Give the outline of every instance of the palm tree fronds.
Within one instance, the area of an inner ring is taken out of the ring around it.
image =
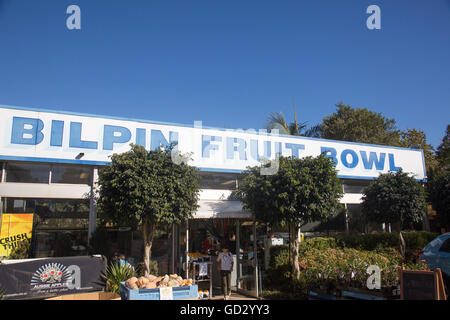
[[[284,116],[281,112],[275,112],[270,114],[267,120],[266,128],[269,130],[278,129],[280,134],[285,134],[289,135],[290,133],[289,125],[287,123]]]

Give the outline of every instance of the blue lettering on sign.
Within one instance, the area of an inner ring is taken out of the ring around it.
[[[351,169],[357,167],[361,158],[364,169],[382,171],[386,169],[386,153],[381,152],[355,151],[351,149],[345,149],[339,155],[336,149],[332,147],[321,147],[320,151],[326,157],[331,158],[335,166],[341,161],[342,165]],[[11,137],[11,144],[30,145],[34,146],[40,144],[44,139],[44,122],[37,118],[13,117]],[[222,139],[226,139],[226,159],[234,159],[238,152],[238,160],[247,160],[247,140],[240,138],[202,135],[202,158],[211,158],[211,151],[219,150]],[[115,145],[127,143],[131,140],[132,136],[131,130],[124,126],[103,125],[103,150],[114,150]],[[272,143],[274,143],[274,152],[282,155],[282,142],[260,141],[256,139],[250,139],[250,157],[259,161],[262,157],[271,158],[272,154]],[[82,122],[70,122],[69,148],[98,149],[98,141],[85,141],[81,139],[82,133]],[[178,142],[178,132],[169,131],[168,141],[161,130],[151,130],[150,141],[150,149],[154,150],[172,143]],[[65,122],[60,120],[51,120],[51,126],[49,143],[50,147],[62,147],[64,142],[64,128]],[[290,149],[292,157],[299,158],[301,151],[306,149],[304,144],[285,143],[284,148]],[[135,141],[137,145],[147,147],[147,130],[143,128],[137,128]],[[389,171],[398,171],[403,168],[395,165],[394,153],[388,153]],[[263,155],[260,154],[259,143],[263,143]]]
[[[63,141],[64,121],[53,120],[52,122],[51,133],[50,142],[50,146],[62,147]]]
[[[286,143],[285,146],[287,149],[291,149],[292,152],[292,156],[295,158],[299,158],[299,150],[305,150],[305,146],[301,144],[298,144]]]
[[[234,159],[234,155],[237,150],[239,156],[239,160],[247,160],[245,149],[246,149],[246,142],[244,139],[238,138],[233,138],[227,137],[226,141],[227,143],[227,159]]]
[[[115,143],[124,143],[128,142],[131,138],[131,131],[127,128],[119,126],[104,125],[104,129],[103,144],[103,149],[106,150],[113,150],[114,144]],[[115,134],[117,133],[121,134],[118,136]]]
[[[98,143],[93,141],[85,141],[81,140],[82,123],[76,122],[71,122],[70,125],[70,132],[69,147],[74,148],[95,149],[99,148],[98,147]]]
[[[202,157],[205,158],[210,158],[210,151],[213,150],[218,150],[219,148],[219,146],[215,144],[211,144],[212,140],[213,141],[221,142],[222,141],[221,137],[217,136],[214,136],[202,135]]]
[[[350,149],[345,149],[341,154],[341,161],[345,167],[350,168],[355,168],[357,165],[359,161],[359,160],[358,156],[356,152]],[[351,154],[352,160],[350,163],[347,160],[347,156]]]
[[[259,154],[258,140],[251,139],[250,142],[250,154],[252,158],[258,161],[260,161],[261,157]],[[271,142],[269,141],[264,141],[264,150],[263,157],[269,159],[271,156]]]
[[[392,154],[388,154],[389,159],[389,163],[390,171],[399,171],[403,168],[400,167],[397,167],[395,166],[394,155]]]
[[[43,121],[39,119],[32,118],[14,117],[13,120],[11,139],[11,144],[33,145],[37,145],[43,141],[44,137],[42,132],[44,125]],[[24,137],[24,135],[29,135],[29,137]],[[30,128],[25,128],[26,125]]]
[[[334,163],[335,167],[338,163],[337,157],[337,152],[335,148],[329,147],[321,147],[321,154],[322,154],[326,157],[331,158]]]
[[[150,145],[151,150],[155,150],[161,148],[161,146],[166,146],[170,144],[170,143],[174,143],[178,142],[178,134],[179,133],[170,131],[169,134],[169,143],[166,139],[160,130],[151,130],[151,147]]]
[[[279,155],[280,157],[282,154],[282,143],[280,142],[275,142],[275,153]]]
[[[136,130],[136,145],[143,146],[145,149],[146,145],[146,129],[139,128],[137,129]]]
[[[380,157],[378,159],[377,157],[377,153],[375,152],[370,152],[369,157],[368,159],[367,157],[367,153],[364,151],[360,151],[361,156],[363,164],[365,169],[372,170],[373,168],[374,163],[375,165],[376,170],[384,170],[386,153],[380,153]]]

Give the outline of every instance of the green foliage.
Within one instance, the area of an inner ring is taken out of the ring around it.
[[[324,221],[337,214],[341,207],[339,200],[343,194],[340,182],[337,176],[337,172],[331,159],[322,154],[317,157],[296,158],[292,157],[279,157],[278,162],[278,171],[271,175],[261,175],[262,167],[253,167],[244,172],[237,191],[245,209],[249,210],[258,220],[273,226],[279,224],[292,224],[292,231],[295,235],[301,227],[309,222]],[[293,236],[292,256],[298,256],[298,238]],[[299,273],[299,267],[294,258],[292,267],[294,276],[298,279]]]
[[[275,246],[270,248],[271,252],[269,267],[263,279],[263,287],[265,291],[263,293],[265,298],[274,299],[294,299],[305,298],[307,293],[307,289],[305,281],[303,278],[297,279],[292,275],[291,266],[289,262],[289,248],[286,246]]]
[[[150,263],[149,274],[153,275],[158,276],[159,272],[158,266],[158,262],[154,260],[151,260]],[[144,262],[141,262],[136,265],[135,269],[137,276],[145,276],[145,266]]]
[[[426,212],[425,192],[423,187],[412,177],[401,171],[394,173],[390,172],[385,174],[380,174],[379,178],[375,180],[368,186],[364,190],[363,201],[361,205],[363,213],[369,221],[380,223],[393,223],[400,222],[403,228],[412,223],[422,221],[423,217]]]
[[[434,232],[420,231],[404,231],[406,232],[402,232],[406,245],[407,250],[408,249],[422,249],[430,242],[440,234]]]
[[[397,285],[392,283],[397,275],[397,267],[401,261],[401,256],[397,251],[396,255],[385,256],[375,251],[366,251],[349,248],[339,249],[334,249],[330,248],[325,250],[313,249],[307,250],[302,258],[302,262],[306,265],[306,271],[304,272],[309,288],[315,288],[320,286],[324,286],[330,289],[340,286],[352,286],[364,288],[366,285],[366,281],[368,276],[366,272],[368,266],[373,265],[379,266],[382,271],[382,284],[390,286]]]
[[[12,250],[7,258],[8,260],[23,259],[30,259],[31,257],[31,241],[26,240],[28,241],[23,241],[19,242],[17,246],[13,249]]]
[[[378,234],[359,234],[341,235],[334,237],[318,237],[308,238],[301,242],[299,250],[301,256],[306,252],[313,250],[318,250],[322,251],[330,249],[354,249],[364,251],[375,251],[382,254],[399,256],[399,233],[380,233]],[[402,232],[406,245],[406,249],[412,252],[417,252],[422,249],[438,235],[437,233],[422,231],[404,231]],[[270,256],[269,267],[273,269],[289,262],[289,252],[287,244],[282,246],[274,246],[270,248]],[[415,259],[409,261],[413,263]]]
[[[297,119],[297,115],[294,107],[294,121],[288,124],[284,116],[281,112],[275,112],[270,114],[267,120],[266,127],[270,132],[274,129],[279,130],[279,133],[287,135],[303,136],[312,137],[320,137],[320,125],[314,126],[308,129],[307,126],[307,122],[299,123]]]
[[[288,262],[289,260],[289,249],[287,245],[283,245],[281,246],[274,246],[270,247],[270,254],[269,267],[270,269],[274,269]]]
[[[266,298],[282,299],[303,298],[308,290],[325,290],[331,293],[341,287],[352,287],[365,288],[368,276],[366,272],[369,265],[376,265],[380,267],[383,287],[394,287],[398,285],[398,265],[410,270],[423,270],[427,267],[421,263],[417,264],[414,258],[404,262],[398,248],[399,240],[398,233],[384,233],[375,235],[369,234],[322,238],[323,237],[309,238],[300,244],[300,253],[299,258],[302,269],[299,280],[295,280],[292,276],[289,261],[289,250],[287,246],[272,246],[269,267],[265,274],[263,286],[265,290],[264,294]],[[433,233],[412,231],[403,233],[407,247],[412,252],[417,249],[421,249],[437,235]]]
[[[443,138],[442,142],[438,147],[436,152],[437,158],[442,168],[442,169],[446,170],[450,169],[450,124],[448,124],[446,130],[446,134]]]
[[[176,145],[172,144],[162,149],[148,151],[143,147],[132,144],[130,151],[120,154],[113,154],[111,163],[99,170],[99,192],[98,205],[100,218],[106,221],[110,221],[116,224],[141,228],[144,242],[144,261],[148,270],[155,230],[182,223],[192,217],[193,213],[198,207],[199,189],[200,191],[199,179],[196,168],[187,165],[187,157],[176,152]],[[180,161],[173,161],[172,155],[177,155],[175,159]]]
[[[419,149],[423,150],[424,154],[425,161],[426,167],[426,171],[429,172],[438,166],[438,163],[435,155],[433,146],[427,143],[426,139],[426,135],[424,131],[420,129],[419,130],[415,129],[407,129],[406,131],[402,131],[400,135],[400,142],[402,147],[410,148],[415,149]]]
[[[273,224],[280,223],[303,225],[309,222],[325,220],[331,216],[336,215],[340,207],[339,200],[342,194],[341,186],[331,159],[321,155],[315,158],[309,157],[299,159],[288,157],[279,157],[279,171],[273,175],[260,175],[260,167],[249,168],[242,176],[242,180],[237,191],[245,208],[249,210],[255,215],[257,220]]]
[[[327,220],[322,222],[313,229],[313,232],[320,232],[322,231],[327,232],[332,230],[337,231],[344,231],[345,229],[345,221],[346,217],[344,208],[341,209],[339,213],[335,216],[331,217]]]
[[[376,113],[364,108],[359,108],[355,109],[341,102],[337,104],[337,111],[334,113],[325,117],[321,123],[322,138],[375,144],[397,146],[400,144],[399,139],[399,131],[396,127],[395,120],[386,118],[380,113]]]
[[[368,251],[386,248],[397,248],[399,245],[399,233],[380,233],[378,234],[351,234],[343,236],[338,237],[337,240],[341,248],[352,248],[360,250],[368,250]]]
[[[98,205],[100,213],[119,225],[136,226],[141,225],[148,218],[152,223],[170,225],[174,223],[180,223],[191,217],[193,212],[198,208],[198,200],[199,188],[197,169],[184,163],[178,164],[172,161],[171,153],[175,146],[171,145],[163,149],[147,151],[143,146],[131,145],[131,150],[121,154],[113,154],[111,163],[100,170],[99,175],[99,183],[100,187]]]
[[[105,291],[116,293],[120,293],[120,282],[123,282],[136,275],[135,271],[130,267],[126,265],[122,265],[115,263],[110,263],[107,267],[103,276],[106,281],[106,286]]]
[[[443,171],[433,176],[433,178],[427,183],[428,198],[437,214],[437,219],[442,225],[446,225],[450,224],[450,171]]]
[[[311,238],[307,239],[300,244],[300,249],[302,252],[307,251],[311,249],[324,250],[332,248],[338,248],[339,244],[338,243],[334,237],[313,237],[315,238]]]

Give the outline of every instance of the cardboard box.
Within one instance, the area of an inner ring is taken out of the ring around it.
[[[114,293],[108,292],[93,292],[89,293],[84,293],[78,294],[64,295],[51,298],[45,300],[121,300],[121,299],[120,295]]]

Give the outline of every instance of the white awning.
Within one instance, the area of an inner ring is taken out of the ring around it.
[[[199,207],[197,211],[194,215],[194,219],[224,218],[243,218],[247,219],[252,217],[251,213],[243,210],[241,201],[219,200],[199,200]]]

